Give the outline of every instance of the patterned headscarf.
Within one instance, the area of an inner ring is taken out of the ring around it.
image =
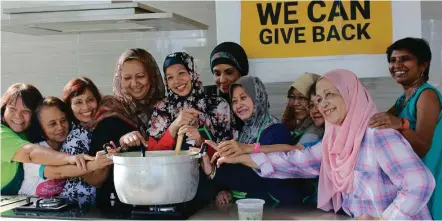
[[[260,128],[262,127],[263,130],[275,124],[279,123],[278,119],[270,114],[270,104],[268,100],[268,95],[266,91],[265,87],[263,83],[259,78],[251,76],[244,76],[239,79],[234,83],[230,87],[230,97],[232,97],[232,93],[234,88],[238,86],[242,86],[247,93],[251,98],[253,102],[254,106],[253,114],[248,120],[244,121],[244,125],[240,131],[238,140],[240,143],[251,144],[256,142]]]
[[[227,64],[232,66],[239,70],[242,77],[248,75],[249,69],[248,57],[242,46],[234,42],[223,42],[215,47],[211,53],[210,58],[210,65],[212,73],[214,66],[221,64]]]
[[[152,112],[153,107],[157,102],[165,97],[165,88],[158,65],[152,55],[144,49],[138,48],[134,48],[126,51],[121,55],[117,62],[113,82],[113,90],[114,96],[112,97],[106,96],[102,101],[98,109],[96,117],[96,123],[108,117],[116,116],[130,124],[144,134],[147,129],[148,122]],[[148,75],[150,87],[149,91],[142,99],[135,99],[126,92],[122,86],[122,73],[121,73],[124,62],[131,60],[139,60],[143,65]]]
[[[164,65],[164,71],[170,66],[176,64],[180,64],[184,66],[190,75],[192,87],[190,93],[186,96],[181,96],[175,93],[167,86],[167,98],[159,102],[154,106],[151,120],[149,122],[149,134],[156,139],[161,138],[172,122],[178,117],[180,110],[187,108],[193,108],[203,113],[198,116],[198,126],[200,127],[204,126],[215,136],[214,141],[218,142],[224,140],[231,138],[230,119],[230,113],[229,104],[223,99],[219,97],[209,97],[204,93],[203,86],[195,69],[195,65],[193,57],[183,52],[177,52],[167,56]]]

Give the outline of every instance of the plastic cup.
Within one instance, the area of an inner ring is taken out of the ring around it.
[[[236,203],[238,207],[238,212],[239,220],[262,220],[263,212],[263,207],[265,203],[265,201],[261,199],[257,199],[247,198],[249,199],[245,199],[237,200]]]

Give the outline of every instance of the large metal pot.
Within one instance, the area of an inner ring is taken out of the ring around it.
[[[133,152],[121,153],[113,156],[114,168],[114,181],[116,192],[121,202],[134,205],[162,205],[186,202],[192,200],[195,196],[197,191],[199,180],[199,168],[198,160],[204,153],[186,151],[182,151],[180,155],[175,155],[175,151],[145,151],[145,157],[140,156],[140,152]]]

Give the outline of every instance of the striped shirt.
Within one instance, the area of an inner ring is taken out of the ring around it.
[[[390,219],[410,219],[427,220],[432,218],[426,205],[435,187],[435,181],[431,173],[414,152],[410,145],[397,130],[389,129],[380,130],[369,128],[365,133],[356,165],[354,175],[353,190],[349,193],[341,192],[343,201],[342,208],[348,215],[355,218],[362,215],[368,215]],[[322,143],[318,144],[312,147],[288,152],[261,153],[251,154],[251,158],[259,167],[258,174],[263,177],[274,178],[313,178],[319,176],[322,156]]]

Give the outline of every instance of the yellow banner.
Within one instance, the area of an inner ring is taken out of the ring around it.
[[[354,54],[383,54],[388,46],[392,43],[392,14],[391,1],[375,1],[371,0],[359,1],[336,1],[241,1],[241,43],[250,58],[285,58],[315,56],[347,55]]]

